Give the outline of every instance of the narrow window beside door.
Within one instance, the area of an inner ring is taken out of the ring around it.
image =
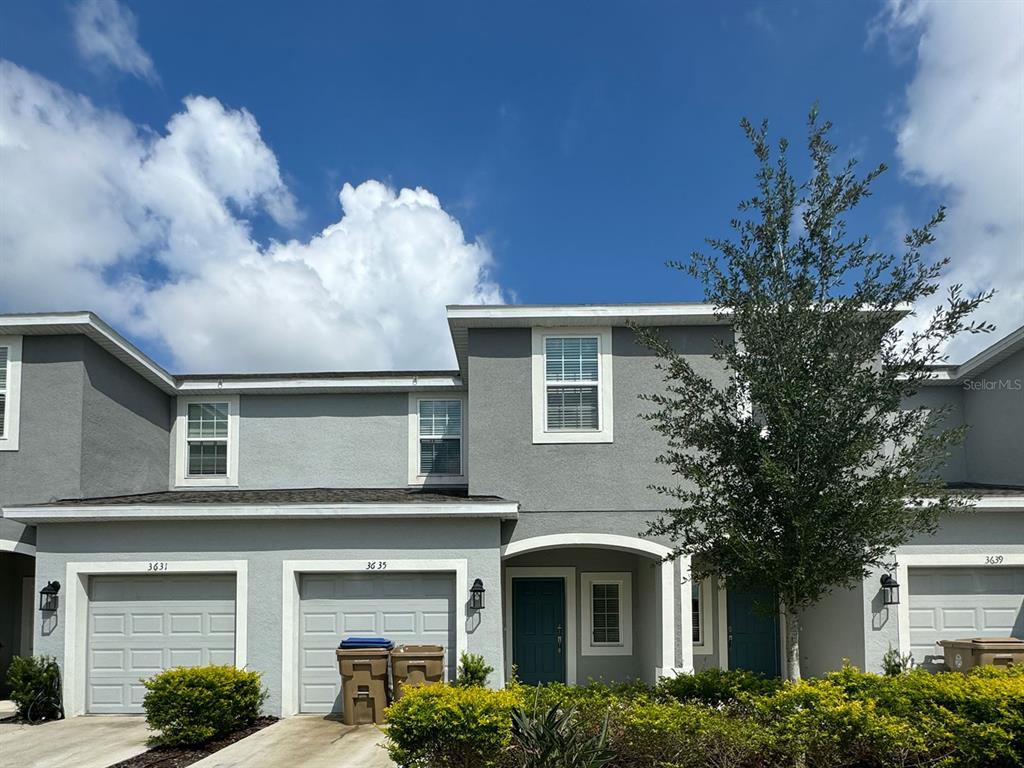
[[[632,655],[632,573],[628,572],[610,573],[585,573],[581,575],[581,591],[583,610],[582,655]]]

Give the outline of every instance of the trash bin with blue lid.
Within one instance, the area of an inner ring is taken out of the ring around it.
[[[342,720],[347,725],[383,723],[385,709],[389,701],[388,664],[393,642],[385,638],[373,637],[350,637],[343,639],[336,651],[342,682]]]

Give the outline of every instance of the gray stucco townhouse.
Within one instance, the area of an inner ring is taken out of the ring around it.
[[[446,646],[449,677],[462,650],[482,654],[496,669],[490,683],[500,686],[515,668],[523,680],[643,679],[714,666],[782,673],[782,623],[751,609],[760,594],[689,581],[689,561],[665,561],[669,543],[640,535],[665,503],[647,486],[670,478],[655,462],[660,440],[641,419],[638,395],[661,386],[651,353],[637,344],[626,321],[656,326],[700,369],[724,381],[726,374],[711,358],[714,342],[733,332],[704,304],[595,306],[452,306],[447,312],[458,370],[230,375],[170,375],[91,312],[0,316],[0,676],[14,654],[48,654],[60,661],[67,714],[139,712],[143,678],[175,664],[229,663],[261,671],[270,693],[267,712],[285,715],[336,710],[340,685],[333,652],[341,636],[367,634]],[[875,670],[889,646],[912,652],[925,663],[939,638],[1024,633],[1024,329],[1018,329],[964,364],[938,368],[919,401],[950,406],[971,433],[945,469],[948,482],[979,494],[976,514],[947,522],[935,536],[914,541],[894,554],[903,595],[899,606],[883,606],[877,573],[853,589],[834,593],[804,616],[803,671],[814,675],[850,661]],[[478,579],[485,589],[483,609],[469,609],[469,589]],[[46,606],[39,592],[59,581],[55,605]]]

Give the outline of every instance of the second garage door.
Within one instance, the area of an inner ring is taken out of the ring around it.
[[[300,580],[299,671],[300,711],[314,713],[339,711],[340,682],[335,651],[341,639],[347,636],[384,636],[398,644],[434,644],[445,646],[449,680],[454,677],[454,661],[451,657],[455,647],[454,628],[454,578],[452,574],[417,573],[367,574],[350,573],[346,574],[304,574]]]
[[[235,576],[206,574],[181,576],[145,575],[91,577],[89,584],[87,698],[86,708],[88,713],[141,713],[144,690],[141,680],[169,667],[235,663]]]
[[[909,573],[909,607],[911,650],[917,663],[931,666],[942,661],[936,644],[937,640],[976,637],[1024,637],[1024,568],[1009,567],[973,568],[945,567],[941,568],[910,568]]]

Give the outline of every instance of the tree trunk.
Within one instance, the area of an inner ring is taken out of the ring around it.
[[[798,612],[786,606],[785,613],[787,676],[789,681],[794,682],[801,680],[800,661],[800,624]]]

